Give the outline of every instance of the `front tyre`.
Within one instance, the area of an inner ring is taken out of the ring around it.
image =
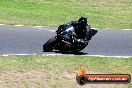
[[[56,38],[54,37],[50,39],[43,45],[43,49],[45,52],[49,52],[53,50],[55,46],[56,40]]]

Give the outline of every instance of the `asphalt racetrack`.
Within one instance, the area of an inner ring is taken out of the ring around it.
[[[42,47],[43,45],[47,40],[55,35],[55,30],[57,30],[57,28],[53,27],[32,26],[11,25],[2,25],[1,23],[0,28],[0,55],[7,54],[54,54],[57,52],[42,52]],[[110,29],[98,29],[97,28],[98,32],[89,42],[89,44],[84,50],[80,51],[87,54],[85,55],[98,55],[115,56],[132,56],[132,30]]]

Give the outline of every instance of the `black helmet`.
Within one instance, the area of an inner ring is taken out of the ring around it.
[[[79,25],[86,26],[87,24],[87,18],[83,17],[80,17],[78,21]]]

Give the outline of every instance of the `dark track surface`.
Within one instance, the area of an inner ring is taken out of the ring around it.
[[[0,27],[0,54],[48,54],[44,52],[42,52],[42,47],[43,45],[47,40],[55,35],[55,33],[51,31],[48,31],[48,29],[55,29],[57,28],[40,27],[22,26],[3,25],[2,25]],[[116,30],[108,29],[102,30],[98,29],[98,33],[89,41],[89,45],[81,52],[87,53],[89,55],[101,55],[118,56],[132,56],[132,30]],[[54,52],[48,52],[51,53],[56,53]]]

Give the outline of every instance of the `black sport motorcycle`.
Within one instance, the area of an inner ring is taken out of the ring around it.
[[[56,36],[48,40],[43,46],[44,53],[45,52],[50,52],[54,50],[59,50],[60,52],[67,53],[77,53],[85,48],[88,44],[89,40],[91,40],[92,36],[94,36],[97,32],[97,30],[91,29],[89,25],[89,30],[87,31],[88,33],[87,32],[89,39],[88,37],[87,41],[82,41],[81,39],[77,39],[76,36],[74,29],[75,28],[71,25],[69,25],[65,28],[58,28],[58,30],[56,32]],[[65,34],[66,36],[65,38],[61,36]],[[66,40],[71,39],[71,42],[70,42]]]

